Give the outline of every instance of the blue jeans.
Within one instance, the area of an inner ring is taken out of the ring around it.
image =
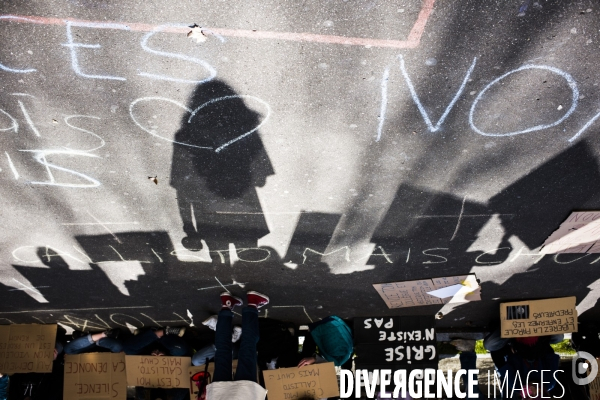
[[[7,400],[8,393],[9,377],[8,375],[3,375],[0,379],[0,400]]]
[[[466,352],[464,351],[459,354],[460,366],[461,369],[469,370],[473,370],[477,369],[476,364],[477,357],[475,352],[468,351]],[[477,397],[467,397],[467,399],[475,399],[480,398],[480,391],[478,385],[474,385],[473,392]],[[465,385],[465,391],[468,393],[467,383],[468,379],[463,377],[463,382]],[[477,376],[474,377],[477,379]]]
[[[64,352],[67,354],[78,354],[97,351],[97,347],[105,348],[110,350],[111,352],[116,353],[123,351],[123,347],[120,341],[116,339],[110,338],[103,338],[95,342],[92,340],[92,336],[91,334],[78,338],[68,343],[64,346]]]
[[[242,336],[240,340],[240,348],[238,356],[238,365],[233,380],[237,381],[244,380],[257,382],[257,352],[256,348],[259,338],[258,311],[255,307],[245,307],[242,312]],[[216,351],[215,358],[215,369],[213,381],[232,381],[232,346],[231,337],[233,313],[229,310],[220,310],[218,317],[215,340]]]
[[[171,356],[186,356],[191,354],[191,349],[187,343],[183,339],[176,335],[164,335],[160,338],[151,330],[146,330],[146,331],[130,338],[123,344],[123,351],[128,355],[137,355],[145,348],[156,342],[166,348]]]
[[[192,365],[197,366],[206,364],[208,360],[213,359],[216,353],[216,346],[211,344],[202,348],[198,351],[192,356]]]

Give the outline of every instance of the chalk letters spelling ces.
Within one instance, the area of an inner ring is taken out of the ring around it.
[[[94,148],[85,150],[52,150],[40,149],[19,151],[32,153],[33,158],[45,167],[49,177],[49,181],[33,181],[29,184],[77,188],[90,188],[100,186],[99,181],[85,174],[53,164],[47,161],[47,156],[62,156],[99,157],[91,152],[105,146],[105,141],[99,135],[70,123],[71,118],[88,118],[99,119],[98,117],[83,115],[71,115],[64,118],[67,126],[75,130],[94,136],[100,141],[100,145]],[[85,68],[80,63],[79,52],[83,49],[98,49],[103,47],[99,44],[87,44],[74,41],[73,28],[131,30],[128,26],[121,24],[73,21],[65,20],[67,42],[62,45],[70,49],[71,68],[77,76],[89,79],[127,81],[125,77],[116,76],[105,74],[90,74],[85,72]],[[200,66],[206,71],[207,75],[203,80],[191,80],[139,71],[138,75],[151,79],[168,81],[189,84],[201,84],[216,78],[216,70],[206,62],[200,59],[182,54],[156,50],[149,46],[148,42],[152,36],[165,30],[176,28],[187,28],[185,24],[166,24],[157,27],[143,37],[140,43],[142,49],[147,52],[158,56],[186,61]],[[216,102],[237,98],[243,98],[257,102],[266,109],[266,115],[257,126],[215,149],[209,148],[202,149],[213,150],[218,153],[236,141],[240,140],[258,130],[267,120],[271,112],[270,106],[265,102],[257,97],[246,95],[219,97],[199,106],[194,110],[190,110],[190,122],[197,112],[204,107]],[[144,97],[131,102],[130,113],[133,122],[143,130],[161,139],[181,145],[194,147],[198,147],[174,141],[159,135],[143,126],[138,122],[133,114],[133,108],[139,101],[150,101],[157,100],[170,102],[188,110],[185,106],[174,100],[155,97]],[[56,182],[51,170],[67,172],[88,182],[86,183],[72,183]],[[37,138],[42,136],[33,121],[23,102],[18,101],[20,109],[30,129]],[[19,124],[16,118],[5,110],[0,109],[0,113],[9,119],[10,123],[9,127],[1,127],[0,131],[12,131],[18,134]],[[37,72],[37,68],[12,68],[0,62],[0,70],[15,74],[27,74]],[[2,15],[0,20],[16,22],[37,22],[29,18],[9,15]],[[5,152],[10,167],[16,181],[21,177],[9,153]],[[16,93],[13,95],[32,96],[22,93]],[[216,35],[221,41],[225,39]]]

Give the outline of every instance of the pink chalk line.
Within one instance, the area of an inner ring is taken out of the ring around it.
[[[282,32],[249,30],[229,29],[202,27],[213,33],[227,37],[239,37],[255,39],[271,39],[304,42],[309,42],[377,47],[395,48],[399,49],[406,48],[417,48],[434,5],[435,0],[424,0],[417,19],[408,36],[408,40],[391,40],[368,38],[359,38],[307,33]],[[104,29],[114,29],[115,24],[126,25],[131,31],[151,32],[160,25],[155,25],[139,23],[125,23],[105,21],[93,21],[68,18],[64,19],[47,17],[12,15],[5,15],[1,17],[14,17],[14,22],[25,23],[33,23],[51,25],[66,25],[67,21],[74,23],[93,24],[95,28]],[[190,30],[185,28],[167,27],[161,32],[178,33],[186,33]]]

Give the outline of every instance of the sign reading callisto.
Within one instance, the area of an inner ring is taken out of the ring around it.
[[[126,358],[126,366],[127,382],[129,386],[135,386],[155,388],[189,388],[189,375],[188,370],[191,365],[191,357],[153,356],[128,356]]]

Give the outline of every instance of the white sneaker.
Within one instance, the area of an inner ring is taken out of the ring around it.
[[[240,338],[242,334],[242,328],[238,326],[234,326],[233,330],[232,331],[232,343],[233,343],[237,342]]]
[[[216,329],[218,318],[216,315],[212,315],[214,316],[211,316],[202,322],[202,324],[206,326],[211,329],[211,330],[216,331]]]
[[[271,360],[271,362],[266,363],[267,369],[270,370],[275,370],[277,367],[277,358],[275,358]]]

